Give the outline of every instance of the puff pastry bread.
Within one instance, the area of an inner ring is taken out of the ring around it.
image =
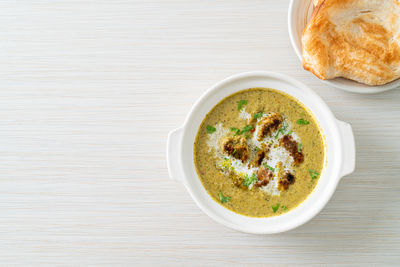
[[[316,5],[311,19],[302,34],[302,45],[303,67],[311,72],[321,79],[332,79],[336,77],[343,77],[370,85],[382,85],[400,78],[400,0],[313,0]]]

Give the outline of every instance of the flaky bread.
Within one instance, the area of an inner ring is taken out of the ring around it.
[[[303,32],[302,39],[303,68],[313,73],[321,79],[332,79],[336,77],[343,77],[370,85],[383,85],[400,77],[400,0],[318,0],[311,19]]]

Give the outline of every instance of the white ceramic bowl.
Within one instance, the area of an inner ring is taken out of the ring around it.
[[[290,39],[293,47],[301,62],[302,60],[302,47],[301,40],[302,34],[304,29],[311,17],[312,12],[314,8],[312,0],[291,0],[290,2],[288,14],[288,27]],[[330,80],[320,80],[331,86],[347,91],[357,93],[377,93],[389,90],[391,89],[400,88],[400,79],[399,79],[387,84],[378,86],[371,86],[363,84],[350,80],[342,78],[337,78]],[[311,71],[309,75],[313,75]]]
[[[195,104],[187,116],[183,126],[169,133],[167,145],[167,161],[170,178],[183,183],[194,200],[201,209],[214,220],[224,225],[243,232],[262,234],[276,233],[286,231],[302,225],[316,215],[325,205],[333,194],[340,179],[344,176],[354,171],[355,165],[355,147],[353,133],[350,125],[335,118],[330,110],[320,97],[305,85],[287,76],[277,73],[256,71],[244,73],[232,76],[218,83],[208,90]],[[249,217],[232,212],[213,200],[202,185],[195,170],[193,155],[193,146],[197,132],[202,121],[210,110],[222,99],[238,91],[255,87],[274,88],[293,96],[306,106],[314,115],[320,125],[326,141],[326,163],[316,187],[306,200],[296,208],[283,215],[267,218],[257,218]]]

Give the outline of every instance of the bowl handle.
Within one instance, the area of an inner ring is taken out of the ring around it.
[[[337,119],[337,124],[339,129],[342,145],[343,150],[342,153],[342,165],[340,173],[340,177],[343,178],[342,177],[352,173],[355,169],[355,157],[356,159],[355,152],[356,154],[355,148],[355,144],[354,137],[351,125],[348,123],[338,120]]]
[[[181,181],[182,183],[184,176],[182,172],[181,153],[182,147],[182,143],[183,129],[181,128],[177,128],[169,133],[168,135],[167,144],[167,163],[169,175],[171,179],[177,181]]]

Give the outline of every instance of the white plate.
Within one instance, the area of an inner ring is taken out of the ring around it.
[[[312,0],[291,0],[289,7],[288,16],[288,22],[289,34],[292,45],[301,62],[302,61],[301,46],[301,38],[303,31],[309,20],[311,16],[314,7],[313,6]],[[350,80],[342,78],[337,78],[330,80],[320,80],[323,82],[334,87],[347,91],[357,93],[377,93],[389,90],[391,89],[400,88],[400,79],[399,79],[387,84],[378,86],[371,86],[363,84]],[[309,75],[313,75],[311,71]]]
[[[194,200],[201,209],[214,220],[224,225],[243,232],[264,234],[282,232],[295,228],[306,222],[316,215],[326,204],[333,194],[340,179],[344,176],[354,171],[355,165],[355,147],[353,133],[350,125],[335,118],[328,107],[321,98],[305,85],[287,76],[278,73],[255,71],[232,76],[218,83],[207,91],[195,104],[189,113],[182,127],[170,132],[167,143],[167,162],[170,178],[182,182]],[[198,129],[206,115],[217,103],[226,97],[238,91],[255,87],[275,88],[290,95],[297,99],[307,107],[319,123],[326,141],[325,164],[317,185],[307,199],[296,208],[280,216],[265,218],[257,218],[249,217],[232,212],[213,200],[202,185],[195,170],[193,155],[193,146]]]

